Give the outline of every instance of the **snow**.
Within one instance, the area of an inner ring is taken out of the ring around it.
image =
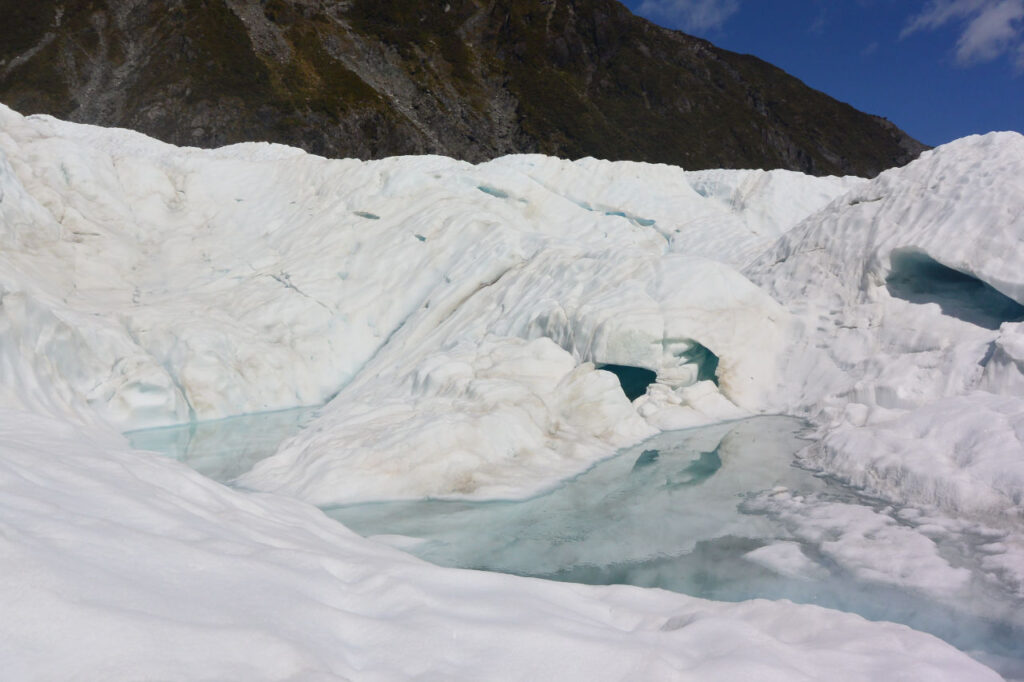
[[[667,592],[629,587],[586,587],[435,567],[357,536],[308,505],[278,496],[239,493],[212,482],[173,461],[131,450],[61,420],[5,410],[0,413],[0,571],[0,597],[5,606],[0,623],[0,656],[7,679],[131,678],[215,680],[594,679],[699,680],[754,676],[764,680],[867,679],[881,675],[932,680],[998,680],[999,676],[938,640],[906,628],[811,606],[757,600],[735,604],[715,603]]]
[[[815,496],[805,497],[781,490],[762,494],[743,503],[746,511],[762,513],[777,518],[790,527],[796,538],[814,543],[828,560],[835,562],[854,577],[870,579],[874,582],[921,588],[936,592],[958,589],[969,580],[969,570],[952,566],[940,556],[935,543],[923,536],[897,524],[889,517],[863,506],[824,500]]]
[[[4,112],[5,182],[21,200],[5,204],[4,289],[9,332],[9,380],[0,404],[105,423],[127,430],[330,402],[316,431],[243,479],[244,485],[294,494],[325,504],[380,496],[529,494],[655,431],[744,416],[767,406],[787,312],[726,264],[673,250],[665,235],[684,228],[690,212],[723,218],[717,236],[746,244],[760,231],[766,244],[801,214],[861,180],[818,179],[787,173],[684,174],[664,167],[583,161],[564,170],[572,186],[548,188],[550,168],[537,157],[510,157],[476,167],[436,156],[375,161],[328,161],[269,146],[250,145],[213,152],[176,149],[128,132],[87,129],[44,118],[24,118]],[[479,367],[539,336],[554,340],[566,357],[546,363],[547,381],[533,385],[502,369],[500,386]],[[632,365],[657,371],[660,385],[643,401],[642,416],[605,420],[627,408],[606,378],[586,378],[586,363]],[[653,219],[632,218],[648,185],[663,195],[679,185],[688,189]],[[808,197],[783,209],[765,209],[775,186],[809,186]],[[568,408],[552,389],[578,365],[564,391],[595,387],[586,404]],[[718,358],[717,387],[696,382],[706,348]],[[575,186],[609,187],[626,175],[635,177],[601,202]],[[339,488],[354,458],[361,459],[362,485]],[[465,418],[467,400],[501,439],[479,439],[483,420]],[[475,362],[477,377],[445,387],[440,375],[463,376]],[[487,383],[514,398],[477,399]],[[345,449],[348,443],[374,443],[375,453]],[[451,424],[446,444],[435,436]],[[413,467],[410,454],[428,463]]]
[[[314,427],[303,432],[276,456],[262,462],[241,479],[245,485],[266,485],[320,505],[357,501],[449,496],[486,497],[515,496],[536,487],[536,470],[540,468],[550,480],[573,474],[617,445],[626,445],[653,432],[631,406],[613,374],[595,371],[589,362],[577,366],[571,355],[544,337],[531,341],[487,340],[471,354],[440,354],[429,357],[408,379],[410,394],[372,393],[349,389],[351,400],[335,399]],[[416,447],[409,451],[413,433]]]
[[[807,456],[808,461],[831,472],[856,486],[888,499],[901,499],[911,503],[932,504],[958,513],[997,515],[1024,518],[1024,447],[1024,400],[1011,396],[999,396],[981,391],[967,395],[941,399],[882,422],[860,426],[843,423],[830,430],[818,449]]]
[[[17,678],[127,676],[245,679],[567,678],[584,679],[842,679],[999,679],[960,652],[925,634],[820,608],[762,601],[725,604],[630,588],[597,589],[437,568],[352,534],[311,506],[427,497],[490,500],[531,496],[656,433],[767,412],[809,418],[816,436],[799,461],[879,497],[893,512],[771,489],[745,502],[858,577],[931,594],[966,589],[966,573],[942,556],[941,545],[981,528],[991,540],[974,550],[995,586],[1019,600],[1024,579],[1022,400],[1024,371],[1024,136],[1006,132],[957,140],[874,179],[814,178],[783,171],[688,171],[645,164],[512,156],[476,166],[436,156],[369,161],[320,159],[280,146],[252,143],[212,151],[176,148],[133,133],[20,115],[0,105],[0,447],[4,595],[0,663]],[[127,446],[119,432],[323,403],[309,426],[227,487]],[[816,570],[784,540],[753,552],[748,560],[797,576]],[[631,404],[606,364],[651,369],[658,380]]]
[[[891,500],[938,507],[952,513],[979,512],[1020,516],[1022,450],[1019,425],[1019,352],[1024,295],[1024,167],[1024,137],[1012,132],[962,139],[929,152],[905,168],[889,170],[802,222],[744,272],[767,289],[794,314],[798,337],[780,360],[790,381],[779,394],[780,409],[811,414],[822,427],[824,438],[806,460]]]
[[[806,556],[798,543],[791,541],[780,541],[753,550],[744,555],[746,559],[769,569],[781,575],[804,580],[809,580],[823,576],[827,573],[821,566]]]

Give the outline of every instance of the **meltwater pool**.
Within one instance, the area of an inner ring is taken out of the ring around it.
[[[1024,676],[1024,604],[1012,587],[1000,584],[985,567],[985,548],[998,544],[997,530],[966,527],[944,529],[918,510],[897,508],[797,466],[795,456],[808,442],[799,436],[805,424],[790,417],[761,417],[659,435],[600,462],[584,472],[530,499],[480,502],[440,500],[365,503],[324,509],[325,513],[365,536],[397,546],[435,564],[592,584],[625,584],[666,589],[715,600],[788,599],[857,613],[869,619],[895,621],[937,635],[1011,677]],[[306,408],[126,434],[134,446],[178,458],[213,480],[229,484],[312,419],[316,410]]]

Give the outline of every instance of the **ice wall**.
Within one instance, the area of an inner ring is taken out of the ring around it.
[[[533,156],[511,157],[476,166],[437,157],[329,161],[282,147],[249,143],[214,151],[173,148],[131,132],[79,126],[0,109],[0,177],[6,198],[3,204],[3,404],[131,429],[320,403],[335,398],[318,429],[248,479],[246,484],[308,495],[323,502],[376,495],[519,494],[549,483],[655,431],[750,414],[771,406],[775,356],[780,352],[787,312],[725,263],[742,263],[801,217],[861,180],[751,171],[688,173],[667,167],[588,160],[572,163]],[[657,382],[633,410],[608,374],[595,371],[592,363],[629,365],[657,372]],[[375,481],[311,488],[313,479],[346,480],[352,457],[380,462]],[[387,473],[391,466],[410,473],[404,479]],[[780,192],[802,198],[781,204]],[[707,239],[724,247],[696,248]]]
[[[884,424],[932,402],[978,391],[1014,395],[1024,384],[1019,317],[1024,286],[1021,274],[1022,137],[1010,133],[963,139],[870,181],[756,171],[684,171],[664,166],[519,156],[474,166],[437,157],[332,162],[283,147],[250,143],[215,151],[177,149],[133,133],[74,125],[2,110],[0,145],[2,404],[125,429],[332,401],[316,426],[245,478],[246,485],[289,492],[325,503],[380,497],[524,495],[652,432],[768,411],[808,415],[826,432]],[[654,370],[658,380],[631,406],[598,363]],[[835,474],[860,465],[841,465],[835,437],[806,460]],[[873,487],[903,501],[938,502],[919,491],[893,489],[894,473]],[[987,507],[1019,506],[1020,490],[995,492]],[[982,506],[977,490],[943,496]],[[964,398],[964,412],[982,403]],[[978,408],[979,429],[989,408]]]

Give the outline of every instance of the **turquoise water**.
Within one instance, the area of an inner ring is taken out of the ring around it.
[[[316,414],[316,408],[305,407],[294,409],[247,415],[225,419],[134,431],[125,434],[133,448],[153,451],[183,462],[210,479],[228,484],[238,476],[250,470],[255,463],[275,453],[282,442],[299,431]]]
[[[797,540],[778,519],[745,510],[758,508],[745,503],[764,491],[782,489],[814,499],[866,506],[899,521],[898,510],[794,465],[794,454],[808,443],[798,436],[803,422],[786,417],[762,417],[702,428],[665,433],[619,453],[542,495],[519,501],[474,502],[430,500],[360,504],[325,509],[326,513],[355,531],[395,545],[436,564],[591,584],[626,584],[667,589],[710,599],[732,601],[754,598],[788,599],[857,613],[870,619],[895,621],[937,635],[1012,677],[1024,676],[1024,606],[1016,596],[992,584],[982,570],[974,548],[991,540],[962,534],[933,537],[942,556],[953,565],[973,571],[969,589],[948,598],[927,590],[897,587],[860,578],[829,559],[820,544],[835,539],[827,536],[814,543]],[[227,483],[268,455],[312,418],[314,410],[302,409],[127,434],[135,447],[155,450],[185,462],[212,479]]]

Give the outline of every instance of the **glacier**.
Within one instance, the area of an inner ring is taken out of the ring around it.
[[[213,150],[178,148],[132,133],[19,114],[0,105],[0,562],[3,571],[0,663],[14,678],[363,679],[977,679],[1024,678],[1022,662],[968,654],[911,628],[785,600],[727,603],[626,586],[587,586],[437,567],[348,530],[316,508],[365,502],[515,500],[543,494],[623,449],[666,432],[772,413],[806,419],[813,440],[795,456],[800,465],[878,498],[886,513],[777,486],[742,502],[789,533],[751,559],[782,573],[814,572],[794,543],[817,543],[825,556],[867,580],[937,595],[980,583],[1001,595],[1011,612],[1024,596],[1024,136],[1003,132],[957,140],[874,178],[817,178],[786,171],[692,170],[636,163],[512,156],[477,165],[439,157],[403,157],[371,162],[324,159],[278,145],[250,143]],[[124,432],[301,407],[318,407],[303,429],[263,460],[235,465],[230,487],[128,444]],[[636,400],[628,400],[609,365],[645,369],[657,377]],[[987,537],[968,568],[935,543]]]

